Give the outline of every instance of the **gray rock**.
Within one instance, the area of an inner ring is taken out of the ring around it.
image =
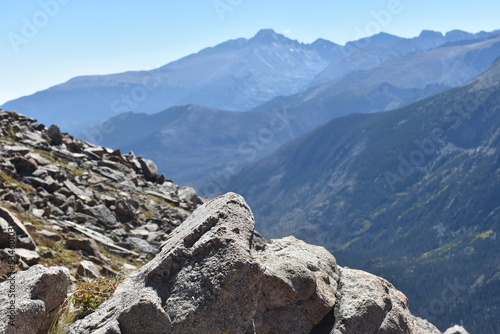
[[[13,165],[14,165],[17,172],[21,177],[32,175],[34,171],[38,168],[36,161],[32,159],[28,158],[29,159],[22,157],[15,157],[11,159],[10,160]]]
[[[139,251],[143,253],[152,254],[157,254],[158,252],[158,248],[152,245],[148,242],[147,241],[140,238],[134,237],[129,237],[125,240],[130,246],[131,249],[136,249]]]
[[[13,240],[8,236],[11,235],[12,237],[14,231],[16,238],[16,248],[23,248],[32,250],[36,250],[36,244],[23,224],[20,220],[6,209],[0,206],[0,248],[6,248],[10,247],[9,241]]]
[[[37,334],[46,333],[47,330],[55,316],[60,305],[65,301],[70,283],[70,274],[68,269],[63,267],[54,267],[46,268],[40,265],[36,265],[26,271],[18,273],[10,277],[7,281],[0,283],[0,333],[12,334],[16,333],[31,334]],[[13,290],[15,288],[15,308],[13,309],[11,305]],[[15,316],[13,325],[9,323],[9,316],[13,313]]]
[[[58,233],[50,231],[45,230],[41,230],[36,233],[42,237],[55,241],[59,241],[63,238]]]
[[[64,181],[64,186],[68,188],[72,194],[73,194],[78,198],[84,201],[85,202],[90,202],[92,196],[92,192],[90,191],[85,191],[79,188],[70,181],[68,180]]]
[[[326,314],[330,312],[336,303],[336,296],[339,277],[339,271],[334,257],[322,247],[309,245],[293,237],[270,241],[262,253],[262,258],[265,268],[255,321],[255,327],[256,333],[308,333],[313,329],[314,325],[320,322]]]
[[[252,213],[242,198],[235,194],[227,194],[206,203],[172,233],[168,241],[164,244],[161,252],[150,262],[123,282],[111,298],[99,307],[96,312],[71,326],[71,333],[202,333],[245,333],[251,326],[255,311],[264,269],[250,249],[250,241],[254,225]]]
[[[445,334],[469,334],[469,333],[464,327],[457,325],[454,326],[448,329],[443,333]]]
[[[15,153],[23,155],[25,155],[29,153],[31,151],[30,148],[23,146],[14,146],[6,145],[2,147],[1,146],[0,150],[6,152],[10,154]]]
[[[406,296],[384,279],[362,271],[345,268],[341,268],[340,279],[339,300],[334,310],[334,325],[331,334],[352,333],[389,333],[398,334],[403,333],[440,334],[439,330],[427,322],[423,324],[410,313]]]
[[[180,200],[189,201],[196,204],[202,204],[203,202],[196,192],[192,187],[184,186],[179,188],[178,192],[178,196]]]
[[[16,259],[21,260],[25,263],[30,266],[37,264],[39,263],[40,258],[39,254],[35,251],[21,248],[16,248],[15,251]]]
[[[45,190],[50,193],[53,193],[58,190],[61,186],[59,183],[50,176],[47,177],[43,179],[37,177],[33,177],[29,176],[31,177],[26,177],[22,180],[24,180],[29,184],[36,188],[39,187],[43,188]]]
[[[61,145],[63,142],[63,137],[59,127],[56,125],[51,125],[47,130],[46,135],[49,137],[51,146],[52,145]]]
[[[96,218],[103,227],[108,228],[113,228],[117,223],[117,219],[116,217],[111,210],[107,208],[104,204],[102,204],[97,206],[91,207],[84,209],[85,213]]]
[[[26,158],[32,159],[38,164],[36,165],[41,165],[43,166],[51,164],[51,162],[47,159],[43,157],[39,154],[34,152],[31,152],[26,155]]]
[[[92,262],[90,261],[85,260],[80,262],[79,266],[77,268],[76,277],[79,278],[97,278],[101,276],[99,268]]]
[[[122,283],[111,298],[90,315],[71,326],[70,333],[208,333],[323,333],[327,334],[354,333],[389,333],[438,334],[438,330],[425,320],[414,317],[409,311],[406,297],[385,280],[365,272],[338,267],[334,257],[323,248],[309,245],[292,237],[267,242],[259,252],[253,248],[253,215],[240,195],[230,193],[205,203],[171,234],[156,257]]]
[[[152,161],[148,159],[142,158],[138,158],[142,171],[147,180],[153,180],[157,177],[158,169],[157,165]]]
[[[121,216],[128,217],[134,217],[135,215],[136,207],[135,207],[128,202],[123,200],[119,200],[116,204],[115,210],[114,210],[116,214]]]
[[[66,242],[66,247],[73,250],[80,250],[84,251],[89,255],[98,257],[101,255],[100,252],[97,242],[95,240],[88,238],[80,238],[82,239],[74,238],[69,238]]]

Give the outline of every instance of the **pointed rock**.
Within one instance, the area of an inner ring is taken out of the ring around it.
[[[97,311],[71,326],[70,333],[106,332],[127,333],[245,333],[250,326],[255,312],[263,271],[259,262],[252,254],[250,244],[254,223],[251,211],[241,196],[231,193],[210,201],[202,206],[173,232],[160,253],[150,262],[123,282],[112,297],[100,307]]]

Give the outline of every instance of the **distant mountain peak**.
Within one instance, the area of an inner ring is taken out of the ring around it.
[[[397,36],[383,32],[381,32],[377,34],[370,37],[373,41],[380,43],[391,43],[395,41],[403,39],[402,37]]]
[[[419,36],[419,38],[440,38],[444,37],[442,33],[440,32],[429,30],[423,30]]]
[[[278,34],[272,29],[261,29],[252,39],[252,40],[260,42],[271,42],[276,41],[280,39],[286,39],[286,37],[280,34]]]
[[[335,43],[328,40],[321,38],[319,38],[313,42],[312,45],[315,46],[339,46],[339,45]]]

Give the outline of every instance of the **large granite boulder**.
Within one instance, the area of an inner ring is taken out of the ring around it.
[[[35,265],[28,270],[14,274],[5,281],[0,284],[0,333],[13,334],[23,333],[24,334],[38,334],[46,333],[56,314],[59,308],[66,299],[69,287],[71,283],[69,269],[62,267],[53,267],[47,268],[40,265]]]
[[[257,257],[253,255],[250,246],[253,229],[253,215],[241,196],[234,194],[229,194],[210,201],[197,210],[172,233],[156,257],[137,272],[128,277],[118,288],[112,297],[92,314],[74,324],[70,329],[70,333],[205,333],[245,333],[252,324],[264,270]]]
[[[337,266],[335,258],[323,248],[307,244],[292,237],[276,240],[256,248],[254,244],[254,220],[250,209],[241,196],[230,193],[205,203],[171,234],[158,255],[146,265],[126,279],[109,299],[94,312],[71,326],[69,333],[191,333],[195,334],[236,333],[248,334],[263,333],[335,333],[440,333],[433,325],[410,314],[406,297],[385,280],[370,274]]]
[[[310,245],[293,237],[288,237],[280,240],[273,240],[265,247],[260,257],[265,269],[255,321],[256,333],[309,333],[335,305],[339,278],[339,270],[334,257],[322,247]]]
[[[408,334],[412,333],[425,334],[440,334],[439,330],[425,320],[414,317],[409,310],[407,297],[386,280],[363,271],[346,268],[340,268],[339,299],[333,311],[324,321],[331,324],[330,328],[322,333],[336,334],[355,333]]]

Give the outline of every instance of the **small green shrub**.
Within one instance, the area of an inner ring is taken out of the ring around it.
[[[109,278],[101,277],[96,279],[83,281],[77,285],[72,297],[73,306],[78,310],[77,314],[77,318],[82,318],[95,311],[95,309],[105,301],[109,299],[121,281],[119,278]]]

